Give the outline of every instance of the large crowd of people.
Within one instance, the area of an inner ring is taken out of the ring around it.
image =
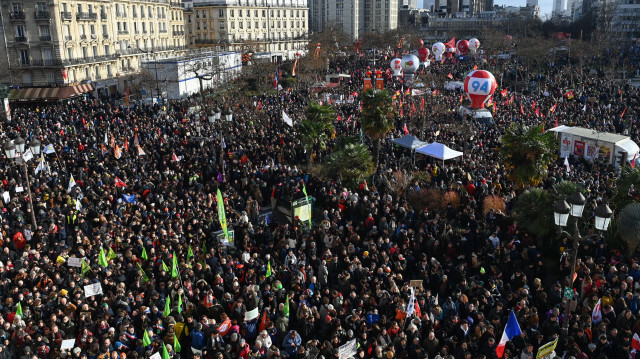
[[[512,219],[509,209],[483,214],[481,199],[495,194],[511,205],[523,191],[510,182],[498,156],[499,136],[513,122],[576,125],[608,132],[625,133],[639,144],[640,108],[638,88],[594,74],[580,74],[570,63],[556,63],[520,89],[510,84],[507,97],[494,96],[494,127],[457,115],[461,94],[442,88],[449,74],[459,81],[476,65],[487,68],[508,84],[519,78],[522,68],[517,61],[448,60],[422,71],[417,77],[434,79],[426,96],[405,99],[405,83],[386,74],[385,85],[390,92],[402,91],[403,111],[389,137],[401,137],[404,126],[427,142],[437,141],[464,152],[462,160],[443,163],[420,159],[411,162],[409,154],[387,143],[382,149],[378,174],[407,170],[420,174],[401,195],[378,182],[349,186],[337,179],[318,178],[308,171],[307,158],[320,161],[325,153],[319,149],[307,157],[294,128],[281,121],[282,109],[298,123],[310,102],[319,101],[333,105],[341,119],[333,121],[338,135],[359,136],[359,97],[369,63],[367,56],[332,60],[330,69],[352,75],[338,87],[317,95],[302,88],[284,89],[275,95],[201,100],[200,96],[163,105],[122,107],[122,102],[85,98],[14,106],[11,122],[2,122],[2,143],[10,139],[41,140],[47,169],[35,171],[39,158],[28,163],[31,197],[27,196],[24,168],[5,158],[0,166],[2,181],[0,279],[0,358],[198,358],[341,358],[340,346],[354,342],[355,358],[493,358],[510,313],[514,312],[523,333],[506,343],[504,358],[535,358],[539,347],[558,338],[555,353],[562,358],[635,358],[632,336],[640,331],[640,265],[636,257],[613,251],[602,240],[580,243],[574,302],[563,300],[563,279],[569,272],[569,263],[550,264],[533,238]],[[611,196],[616,170],[572,159],[569,173],[558,159],[542,186],[566,179],[583,185],[590,203]],[[459,191],[461,204],[442,210],[413,207],[408,196],[423,187]],[[265,214],[304,196],[303,189],[315,199],[313,227],[294,218],[290,223]],[[223,244],[216,195],[219,189],[233,241]],[[232,109],[234,120],[209,122],[211,108]],[[592,322],[592,309],[600,301],[603,320]],[[624,50],[625,56],[637,56],[638,47]],[[569,101],[563,94],[572,88],[577,96]]]

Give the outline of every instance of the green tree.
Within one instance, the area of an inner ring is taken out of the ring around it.
[[[633,255],[640,244],[640,203],[631,203],[623,208],[618,218],[617,229],[617,235],[623,240],[626,245],[628,255]]]
[[[306,113],[306,118],[312,121],[327,124],[327,127],[331,126],[332,122],[335,117],[335,112],[333,108],[329,106],[325,105],[320,105],[314,102],[315,103],[311,103],[307,106]]]
[[[517,201],[513,209],[515,218],[520,226],[533,236],[535,237],[539,248],[542,248],[542,241],[552,237],[553,212],[552,199],[548,192],[539,188],[530,188],[517,197]]]
[[[312,165],[312,153],[316,148],[322,151],[326,150],[326,143],[328,139],[328,129],[326,124],[322,122],[318,122],[306,119],[300,122],[297,126],[298,139],[306,151],[308,165]]]
[[[336,146],[333,152],[327,158],[325,162],[326,166],[327,175],[332,176],[337,176],[351,185],[356,185],[363,179],[373,174],[375,169],[370,151],[366,145],[359,143],[354,138],[342,138]]]
[[[386,90],[370,89],[362,93],[362,105],[361,124],[363,132],[369,136],[374,143],[374,154],[375,166],[377,169],[379,162],[379,155],[382,139],[394,128],[394,121],[396,114],[395,109],[392,104],[392,98]]]
[[[507,129],[501,139],[502,145],[500,149],[500,153],[505,167],[510,170],[509,178],[519,186],[523,187],[526,185],[538,185],[546,175],[548,165],[554,161],[555,157],[555,140],[551,132],[543,133],[543,126],[528,126],[515,123]]]
[[[611,202],[615,208],[623,208],[632,203],[639,203],[640,201],[629,195],[629,191],[632,185],[636,193],[640,193],[640,167],[634,168],[624,166],[621,172],[621,175],[617,181],[613,197]]]

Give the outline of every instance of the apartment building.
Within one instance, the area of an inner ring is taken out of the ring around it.
[[[98,95],[108,95],[127,90],[128,77],[138,73],[141,59],[171,56],[185,49],[184,20],[181,0],[118,0],[114,1],[100,0],[2,0],[0,10],[2,24],[0,40],[6,51],[6,56],[0,60],[0,71],[9,75],[7,83],[24,87],[65,87],[83,84],[91,84],[91,86],[82,86],[82,90],[96,90]],[[56,91],[61,94],[66,91]]]
[[[188,45],[193,48],[210,47],[225,51],[254,52],[254,56],[268,58],[275,61],[293,58],[296,53],[306,50],[308,42],[308,11],[307,0],[194,0],[185,10],[185,22]]]
[[[361,33],[371,32],[382,33],[388,31],[397,29],[398,23],[398,10],[403,1],[394,0],[310,0],[310,25],[313,32],[321,32],[328,28],[337,28],[349,35],[354,39],[357,39]],[[407,0],[409,5],[414,2]]]

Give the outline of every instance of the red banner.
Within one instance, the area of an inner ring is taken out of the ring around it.
[[[381,78],[377,78],[376,81],[376,88],[380,90],[383,90],[384,88],[384,80]]]
[[[371,78],[364,78],[364,91],[369,90],[367,89],[372,89],[372,83]]]

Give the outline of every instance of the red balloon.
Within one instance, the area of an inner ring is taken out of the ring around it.
[[[423,47],[418,50],[418,56],[421,62],[425,62],[427,59],[430,53],[428,49],[424,47]]]
[[[483,109],[485,103],[493,94],[497,86],[496,80],[490,72],[483,70],[475,70],[468,74],[464,82],[464,90],[472,102],[471,108],[476,109]]]
[[[420,48],[424,47],[424,43],[423,39],[419,39],[418,42]]]
[[[462,54],[465,55],[469,49],[469,44],[468,40],[462,40],[458,41],[456,46],[457,46],[458,51]]]

